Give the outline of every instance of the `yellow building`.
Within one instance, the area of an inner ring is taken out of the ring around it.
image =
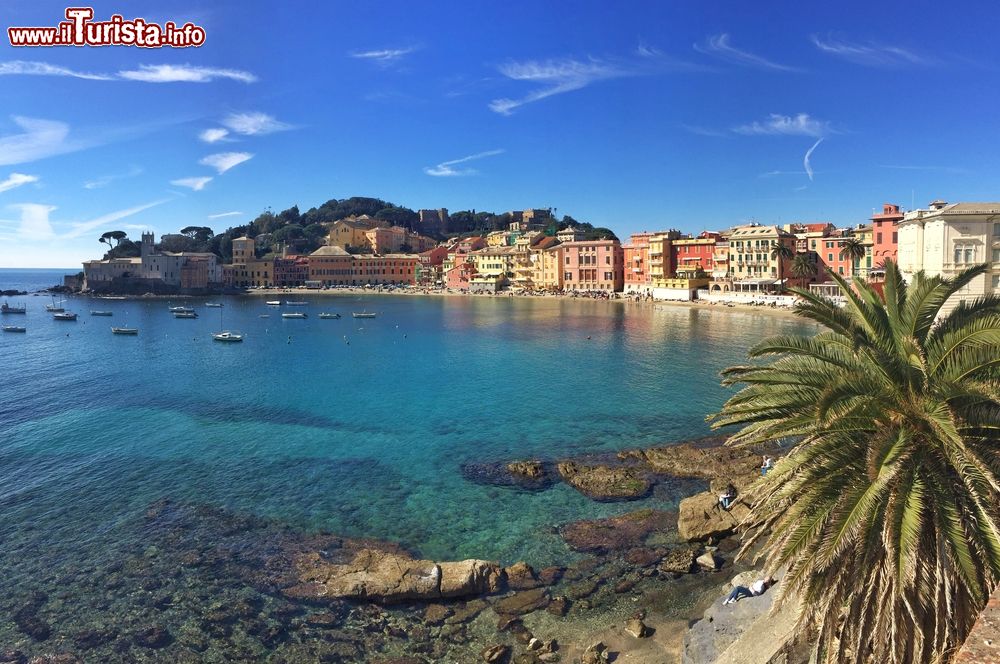
[[[501,246],[489,246],[472,253],[472,257],[478,274],[484,277],[493,277],[502,276],[507,279],[514,279],[514,267],[517,251],[515,247]]]
[[[336,221],[329,225],[329,230],[327,238],[327,245],[343,248],[366,249],[369,245],[366,233],[375,228],[385,228],[389,226],[388,222],[375,219],[366,215],[358,217],[350,217]]]
[[[657,233],[649,238],[648,270],[650,281],[653,286],[672,276],[673,270],[671,263],[671,247],[673,239],[669,234]]]
[[[562,290],[564,286],[564,265],[565,249],[560,243],[541,250],[538,267],[540,276],[536,278],[537,287],[552,290]]]
[[[796,237],[783,229],[773,226],[748,225],[735,228],[730,235],[729,240],[730,249],[729,266],[733,279],[754,290],[781,290],[784,280],[789,276],[788,271],[791,261],[790,257],[772,256],[773,249],[776,244],[786,247],[793,255],[795,250]]]

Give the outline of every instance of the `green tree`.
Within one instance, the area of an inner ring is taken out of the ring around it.
[[[200,226],[189,226],[181,229],[180,234],[184,235],[200,243],[206,243],[213,237],[214,233],[210,227]]]
[[[817,273],[817,265],[810,255],[805,253],[799,253],[793,258],[789,268],[790,274],[804,283],[808,283]]]
[[[883,295],[857,277],[851,285],[834,273],[847,304],[844,308],[802,289],[796,313],[826,328],[815,336],[785,335],[764,341],[749,351],[754,365],[731,367],[724,372],[724,385],[744,385],[712,419],[714,427],[741,425],[728,444],[742,446],[785,440],[791,445],[785,458],[745,493],[753,507],[745,523],[744,555],[758,542],[770,572],[786,566],[780,596],[799,595],[804,603],[798,632],[815,642],[820,661],[898,663],[943,662],[966,637],[1000,575],[1000,448],[1000,296],[988,295],[944,313],[945,301],[987,270],[985,265],[969,269],[950,279],[918,274],[906,285],[893,261],[887,261]]]
[[[102,234],[99,238],[99,242],[108,244],[109,252],[119,245],[125,240],[127,239],[127,234],[123,231],[109,231]],[[113,241],[115,245],[111,245]]]
[[[840,254],[841,259],[847,258],[851,260],[852,264],[852,274],[858,274],[858,269],[859,261],[865,258],[867,251],[866,247],[857,237],[850,237],[840,243]]]
[[[793,258],[795,254],[793,248],[784,242],[776,241],[771,243],[770,250],[770,259],[777,261],[777,269],[776,278],[780,281],[783,276],[784,263]]]

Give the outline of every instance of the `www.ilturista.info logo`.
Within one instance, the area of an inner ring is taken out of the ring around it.
[[[89,7],[70,7],[65,10],[66,21],[61,21],[56,27],[11,27],[7,29],[10,44],[15,47],[52,46],[134,46],[146,48],[172,47],[176,48],[197,47],[205,43],[206,36],[205,29],[190,22],[180,26],[171,20],[162,25],[147,22],[141,18],[127,20],[115,13],[108,21],[93,21],[94,11]]]

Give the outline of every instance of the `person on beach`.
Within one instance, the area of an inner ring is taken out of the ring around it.
[[[761,467],[761,475],[766,476],[767,472],[774,467],[774,462],[772,458],[768,456],[764,456]]]
[[[774,579],[770,577],[758,579],[751,584],[749,588],[742,586],[736,586],[724,602],[723,600],[723,605],[733,604],[743,597],[754,597],[762,595],[770,587],[774,584]]]
[[[719,496],[719,503],[724,510],[729,510],[736,497],[737,492],[734,486],[730,482],[726,488],[725,492]]]

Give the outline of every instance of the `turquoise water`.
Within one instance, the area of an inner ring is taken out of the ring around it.
[[[65,307],[81,314],[77,323],[55,322],[42,308],[47,299],[26,297],[30,313],[16,318],[28,334],[0,334],[0,532],[4,590],[14,589],[44,568],[78,568],[101,561],[138,537],[136,524],[151,501],[166,497],[267,517],[292,527],[390,539],[438,559],[474,557],[546,565],[570,556],[553,525],[636,509],[636,503],[598,504],[562,484],[540,493],[469,483],[460,473],[462,463],[530,457],[554,458],[683,440],[709,433],[703,418],[725,400],[718,371],[743,359],[746,347],[765,336],[809,329],[797,320],[763,313],[562,300],[295,295],[310,302],[308,320],[284,320],[260,298],[225,299],[222,310],[201,307],[198,320],[174,320],[165,301],[105,301],[71,298]],[[243,344],[214,344],[208,334],[224,327],[246,333]],[[141,328],[138,337],[112,336],[109,326],[126,323]],[[641,501],[641,505],[668,506],[677,498],[666,493]],[[351,319],[351,310],[378,311],[376,320]],[[91,318],[90,309],[113,309],[114,318]],[[322,310],[344,313],[341,320],[317,319]]]

